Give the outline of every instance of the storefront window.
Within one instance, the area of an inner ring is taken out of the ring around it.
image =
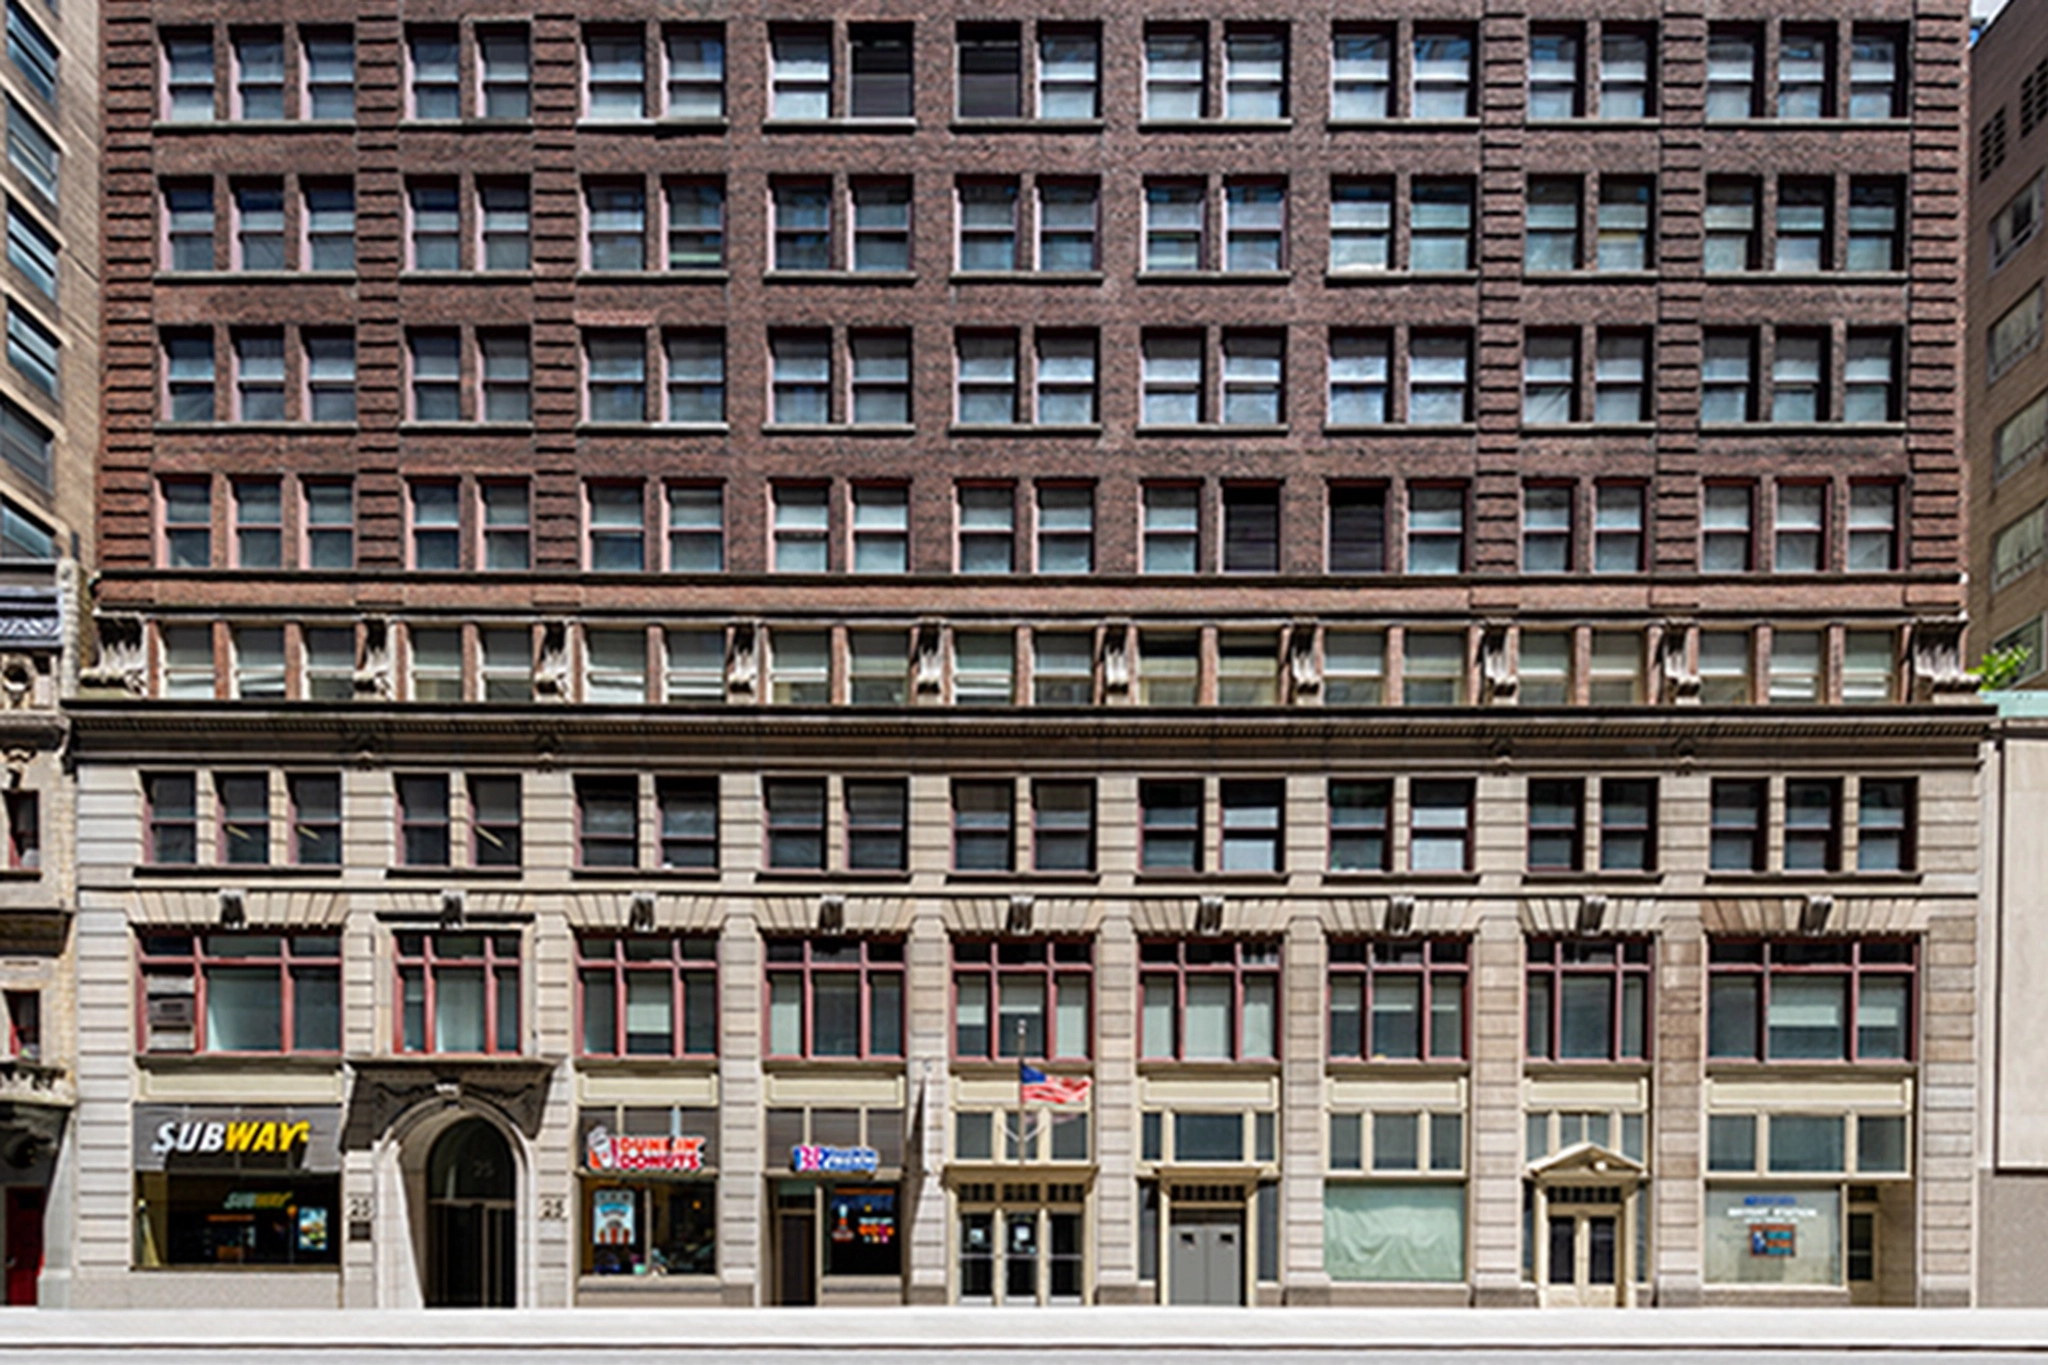
[[[901,1270],[900,1238],[897,1217],[898,1190],[895,1185],[831,1185],[824,1187],[826,1264],[825,1273],[831,1276],[898,1276]]]
[[[146,933],[139,944],[146,1003],[144,1050],[226,1053],[334,1052],[340,1048],[340,938],[333,934],[191,933]]]
[[[139,1268],[337,1265],[340,1237],[339,1112],[331,1108],[262,1107],[138,1104],[133,1109],[132,1149],[135,1165],[136,1263]]]
[[[1072,1183],[1032,1184],[974,1182],[958,1187],[959,1302],[973,1304],[1080,1303],[1084,1301],[1084,1242],[1086,1186]]]
[[[521,1049],[520,1010],[520,935],[516,933],[401,933],[395,936],[400,994],[400,1048],[409,1053],[518,1053]]]
[[[622,1182],[590,1175],[584,1179],[584,1226],[590,1230],[583,1252],[582,1273],[590,1275],[711,1275],[716,1273],[716,1182],[711,1180]]]
[[[138,1266],[145,1268],[168,1266],[245,1266],[332,1265],[338,1264],[339,1177],[288,1174],[194,1175],[163,1172],[138,1173]]]
[[[1832,1286],[1842,1283],[1842,1209],[1840,1188],[1745,1189],[1709,1186],[1706,1194],[1705,1269],[1708,1283]]]
[[[1331,1182],[1325,1183],[1325,1268],[1334,1281],[1415,1282],[1459,1282],[1465,1278],[1465,1187],[1461,1184]]]

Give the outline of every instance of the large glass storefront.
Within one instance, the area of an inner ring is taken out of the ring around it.
[[[341,1229],[337,1112],[330,1109],[304,1109],[142,1105],[135,1108],[136,1265],[140,1268],[187,1266],[337,1266]]]

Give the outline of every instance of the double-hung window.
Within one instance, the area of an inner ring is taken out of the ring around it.
[[[1652,976],[1651,943],[1642,939],[1531,938],[1527,942],[1526,1017],[1526,1053],[1530,1059],[1553,1061],[1620,1061],[1645,1059],[1649,1054],[1649,1001]]]
[[[521,935],[516,932],[481,933],[400,931],[394,935],[398,994],[398,1046],[405,1053],[517,1054],[522,1050],[521,1009]]]
[[[210,932],[199,933],[145,932],[139,939],[139,963],[146,1006],[143,1045],[145,1050],[211,1053],[335,1053],[341,1044],[341,944],[336,933]]]
[[[1914,1056],[1916,945],[1909,940],[1879,939],[1816,940],[1712,940],[1708,944],[1708,1055],[1710,1059],[1833,1062],[1901,1062]]]
[[[770,938],[764,943],[768,989],[768,1055],[772,1057],[845,1058],[900,1058],[904,1051],[904,945],[901,940],[882,939]]]
[[[1266,1061],[1278,1057],[1280,945],[1272,940],[1167,939],[1140,943],[1141,1006],[1140,1057],[1189,1061]]]
[[[576,951],[581,1026],[579,1051],[588,1056],[649,1057],[708,1057],[718,1052],[717,939],[706,936],[579,936]]]
[[[962,940],[954,943],[954,1056],[964,1060],[1019,1058],[1087,1059],[1091,1054],[1092,948],[1088,942],[1029,940]]]
[[[1329,944],[1329,1056],[1334,1060],[1389,1061],[1451,1061],[1466,1056],[1466,1021],[1470,967],[1469,943],[1462,938],[1335,940]]]

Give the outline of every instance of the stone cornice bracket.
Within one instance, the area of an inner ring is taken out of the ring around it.
[[[0,698],[4,698],[6,709],[15,710],[25,709],[35,703],[36,662],[27,655],[15,653],[0,655]]]
[[[362,628],[362,643],[353,682],[355,695],[359,701],[388,701],[394,699],[395,689],[389,618],[371,617],[364,620]]]
[[[572,671],[569,647],[568,621],[557,619],[542,622],[539,660],[534,677],[534,696],[537,701],[567,702],[571,700]]]
[[[1596,935],[1602,931],[1609,908],[1609,901],[1605,895],[1584,895],[1579,902],[1576,924],[1576,931],[1582,935]]]
[[[1316,650],[1317,624],[1314,620],[1297,620],[1288,627],[1285,657],[1292,694],[1296,699],[1320,694],[1323,681],[1321,663]]]
[[[1910,646],[1911,676],[1911,699],[1942,703],[1968,702],[1975,699],[1978,689],[1977,679],[1968,672],[1964,663],[1962,640],[1966,622],[1961,616],[1919,619],[1912,624]]]
[[[914,632],[913,659],[914,695],[920,699],[942,700],[944,688],[944,631],[942,623],[935,619],[918,622]]]
[[[1834,897],[1828,894],[1816,893],[1806,896],[1800,915],[1800,932],[1809,935],[1818,935],[1826,932],[1835,907]]]
[[[1033,931],[1035,907],[1035,898],[1027,893],[1010,896],[1006,920],[1006,933],[1017,936],[1028,935]]]
[[[818,905],[817,928],[821,934],[837,935],[845,933],[846,915],[846,898],[843,894],[829,893],[820,896]]]
[[[1509,647],[1509,624],[1502,620],[1486,620],[1481,623],[1478,650],[1483,704],[1513,705],[1519,693],[1519,678]]]
[[[221,888],[218,893],[219,923],[224,929],[241,929],[247,925],[247,891],[239,888]]]
[[[731,628],[725,662],[725,689],[729,698],[751,700],[755,693],[759,672],[760,623],[752,621],[736,622]]]
[[[441,890],[438,896],[438,913],[442,926],[448,928],[460,927],[465,921],[467,908],[465,890],[458,888],[450,888]]]
[[[117,689],[131,697],[140,698],[145,695],[147,679],[144,620],[139,614],[111,613],[95,617],[98,652],[94,666],[81,671],[80,685],[98,688]]]
[[[656,927],[656,897],[653,892],[635,892],[631,897],[627,921],[631,930],[638,933],[651,933]]]
[[[1128,621],[1114,620],[1105,624],[1100,648],[1101,668],[1105,697],[1129,695],[1132,678],[1132,668],[1130,654],[1130,625]]]
[[[1219,895],[1204,895],[1199,898],[1196,908],[1194,930],[1198,935],[1217,935],[1223,931],[1224,899]]]
[[[1689,620],[1671,619],[1663,622],[1658,645],[1657,668],[1664,692],[1664,700],[1669,703],[1697,705],[1701,697],[1701,679],[1696,669],[1690,665],[1688,646],[1692,625]]]
[[[1417,905],[1415,896],[1403,894],[1389,897],[1385,904],[1381,928],[1383,933],[1395,936],[1405,936],[1412,932]]]

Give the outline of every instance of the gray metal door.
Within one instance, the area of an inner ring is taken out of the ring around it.
[[[1240,1305],[1243,1301],[1243,1221],[1241,1213],[1225,1210],[1193,1210],[1173,1215],[1169,1301],[1174,1304],[1203,1305]]]

